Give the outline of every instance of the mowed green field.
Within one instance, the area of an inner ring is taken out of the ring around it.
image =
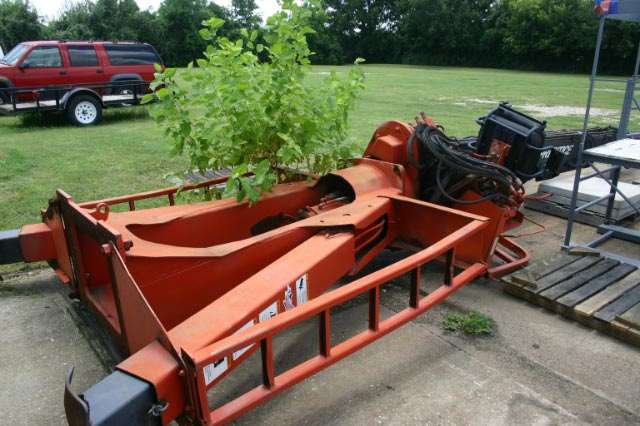
[[[44,207],[57,188],[62,188],[79,201],[90,200],[167,186],[165,174],[185,170],[186,159],[169,156],[170,143],[143,107],[106,111],[102,124],[89,128],[77,128],[67,124],[63,117],[47,117],[41,121],[37,116],[0,117],[0,230],[18,227],[26,223],[39,221],[39,209]],[[365,67],[367,88],[351,120],[350,134],[363,148],[378,124],[391,119],[410,120],[423,110],[447,128],[449,134],[459,136],[477,134],[475,119],[491,110],[501,99],[529,109],[537,117],[548,120],[550,128],[578,128],[582,123],[581,109],[586,101],[587,76],[518,72],[482,69],[369,65]],[[617,112],[623,96],[622,85],[608,84],[596,92],[597,124],[616,124]],[[321,78],[332,69],[345,70],[340,67],[313,67],[313,78]]]

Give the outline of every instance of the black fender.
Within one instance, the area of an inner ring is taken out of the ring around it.
[[[111,77],[110,82],[124,81],[128,81],[135,80],[145,81],[140,74],[134,73],[123,73],[119,74],[115,74]]]
[[[96,98],[100,104],[104,107],[104,105],[102,101],[102,97],[94,90],[89,88],[83,87],[78,87],[80,88],[75,88],[71,90],[64,94],[60,101],[60,106],[64,109],[66,109],[67,105],[71,98],[79,94],[84,94],[92,96]]]

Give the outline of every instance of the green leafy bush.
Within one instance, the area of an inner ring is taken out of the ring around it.
[[[461,331],[466,334],[477,335],[489,335],[493,333],[493,328],[494,322],[492,318],[477,312],[472,311],[467,313],[448,313],[443,320],[442,325],[445,330],[454,332]]]
[[[324,173],[338,167],[340,162],[353,155],[353,145],[347,142],[346,129],[349,115],[363,86],[364,74],[356,63],[344,78],[332,73],[320,83],[307,79],[311,53],[305,36],[314,31],[306,24],[318,7],[316,3],[306,3],[300,6],[290,0],[284,0],[281,11],[270,17],[261,32],[241,30],[241,38],[234,41],[216,35],[224,21],[215,17],[206,22],[199,35],[211,43],[195,67],[189,64],[189,70],[177,76],[175,68],[158,72],[152,86],[159,101],[151,112],[173,141],[176,153],[185,153],[189,156],[192,168],[202,170],[232,167],[233,171],[227,186],[226,195],[235,194],[240,202],[246,197],[252,202],[286,176],[281,167],[298,168],[314,173]]]

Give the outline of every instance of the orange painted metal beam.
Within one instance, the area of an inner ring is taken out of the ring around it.
[[[24,260],[28,262],[44,261],[56,259],[57,255],[56,248],[54,242],[52,230],[44,223],[34,224],[22,226],[20,233],[20,246]]]

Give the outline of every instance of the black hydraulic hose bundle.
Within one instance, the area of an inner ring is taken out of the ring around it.
[[[409,160],[420,172],[421,198],[427,201],[436,202],[446,201],[456,204],[474,204],[490,201],[500,205],[510,204],[515,201],[512,196],[523,193],[522,183],[515,173],[507,168],[493,162],[482,159],[468,151],[468,145],[463,141],[448,137],[440,126],[432,126],[420,123],[416,127],[407,144]],[[473,200],[459,199],[461,195],[470,189],[477,193],[481,197]],[[417,143],[419,159],[415,160],[413,146]]]

